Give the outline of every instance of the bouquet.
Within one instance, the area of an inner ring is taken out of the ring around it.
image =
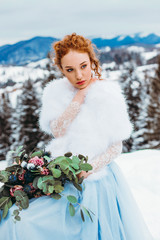
[[[63,192],[66,182],[70,182],[80,191],[82,191],[82,187],[83,177],[78,179],[77,175],[82,171],[89,171],[93,168],[88,162],[87,164],[88,158],[80,154],[77,156],[73,156],[71,152],[65,154],[54,159],[51,159],[50,153],[40,149],[27,155],[23,149],[23,146],[19,146],[16,151],[9,151],[12,153],[15,160],[13,165],[8,167],[4,170],[0,171],[0,182],[4,183],[0,189],[0,210],[2,210],[2,218],[6,218],[8,211],[15,202],[17,209],[13,211],[13,214],[15,222],[21,220],[20,211],[29,207],[29,199],[33,198],[37,198],[46,195],[51,197],[57,200],[64,196]],[[80,204],[75,196],[71,195],[67,195],[66,197],[69,203],[69,212],[71,216],[75,216],[75,209],[74,205],[79,203],[80,207],[80,214],[83,221],[85,221],[84,214],[87,215],[93,222],[91,215],[93,212]]]

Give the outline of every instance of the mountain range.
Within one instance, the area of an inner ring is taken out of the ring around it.
[[[24,65],[30,62],[37,61],[42,59],[46,57],[49,51],[51,51],[52,43],[59,40],[58,38],[50,37],[43,37],[37,36],[28,40],[21,41],[11,45],[11,44],[0,46],[0,64],[3,65]],[[122,36],[124,35],[119,35],[113,38],[109,39],[99,37],[93,38],[90,40],[100,49],[104,49],[105,47],[116,48],[127,46],[131,46],[136,45],[146,47],[151,47],[155,45],[160,43],[160,36],[157,35],[153,33],[149,34],[146,36],[142,36],[138,33],[134,35],[130,35]]]

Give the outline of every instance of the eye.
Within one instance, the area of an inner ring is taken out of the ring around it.
[[[74,70],[71,68],[66,70],[68,71],[66,72],[70,72]]]
[[[85,63],[83,66],[82,64],[82,69],[84,69],[87,65]]]

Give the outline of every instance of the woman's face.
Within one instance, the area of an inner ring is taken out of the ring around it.
[[[91,64],[89,56],[87,52],[79,52],[75,50],[70,50],[66,55],[62,57],[61,61],[62,71],[63,73],[74,87],[81,89],[85,88],[90,83],[91,77]]]

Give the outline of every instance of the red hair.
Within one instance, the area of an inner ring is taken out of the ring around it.
[[[101,71],[100,64],[98,58],[97,58],[93,48],[93,47],[97,48],[96,47],[94,44],[93,45],[89,39],[87,39],[80,35],[75,34],[77,33],[72,33],[71,35],[67,35],[60,41],[58,41],[53,44],[54,54],[54,65],[57,65],[61,71],[62,68],[61,63],[61,58],[65,55],[71,50],[75,50],[81,52],[87,52],[89,56],[91,63],[91,67],[93,71],[94,71],[96,76],[98,76],[99,80],[101,77]]]

